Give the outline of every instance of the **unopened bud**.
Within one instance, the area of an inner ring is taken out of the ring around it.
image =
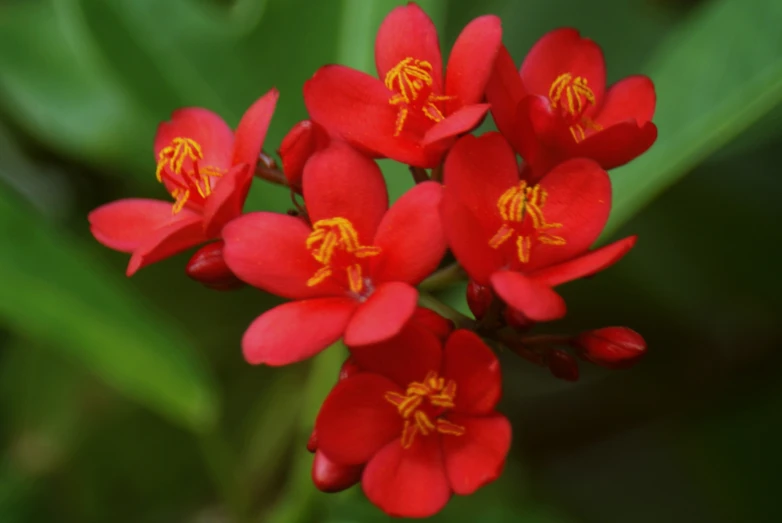
[[[318,443],[317,433],[315,429],[313,429],[306,446],[307,450],[311,453],[315,453],[317,449]]]
[[[317,151],[325,147],[328,143],[328,135],[319,125],[309,120],[304,120],[294,125],[282,141],[278,152],[281,159],[285,176],[291,186],[300,186],[304,167],[308,159]]]
[[[352,357],[348,357],[345,361],[341,367],[339,372],[338,381],[341,381],[350,377],[356,374],[361,371],[360,367],[357,364]]]
[[[601,366],[613,369],[627,368],[633,365],[646,353],[646,342],[640,334],[626,327],[608,327],[582,333],[573,340],[572,345],[578,349],[581,356],[586,360]]]
[[[472,280],[470,280],[467,286],[466,295],[467,304],[476,319],[480,320],[486,313],[494,298],[494,294],[490,287],[481,285]]]
[[[242,287],[245,284],[235,276],[225,263],[223,255],[224,242],[218,241],[206,245],[199,249],[191,258],[186,267],[186,273],[192,279],[201,283],[207,287],[216,290],[230,290]]]
[[[557,378],[569,381],[577,381],[579,377],[579,370],[577,362],[568,352],[560,349],[552,349],[547,355],[547,363],[550,371]]]
[[[508,326],[518,331],[526,331],[533,327],[536,323],[528,318],[525,314],[518,310],[508,306],[503,310],[503,318]]]
[[[344,465],[338,464],[329,459],[322,451],[318,450],[315,454],[312,467],[312,478],[315,485],[318,489],[324,492],[331,493],[342,491],[354,485],[360,480],[363,469],[363,465]]]
[[[454,322],[427,308],[421,307],[417,307],[410,321],[414,322],[430,331],[442,341],[444,342],[455,328]]]

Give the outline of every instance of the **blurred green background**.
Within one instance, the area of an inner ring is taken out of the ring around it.
[[[305,442],[320,401],[332,383],[342,354],[331,349],[313,362],[280,370],[245,365],[238,344],[245,326],[276,300],[253,289],[218,294],[191,282],[183,274],[187,253],[143,270],[130,281],[123,277],[127,256],[102,248],[90,237],[85,214],[102,203],[129,196],[168,197],[155,180],[152,142],[157,124],[180,106],[202,106],[217,111],[233,126],[250,103],[274,85],[282,92],[265,149],[272,152],[291,125],[306,116],[301,96],[302,83],[323,63],[340,62],[372,72],[373,38],[380,21],[397,0],[0,0],[0,523],[179,522],[370,522],[387,520],[355,490],[327,497],[311,487]],[[649,356],[633,370],[609,372],[583,366],[581,382],[565,383],[511,355],[503,355],[506,389],[503,407],[515,426],[514,448],[502,479],[472,497],[454,499],[436,521],[560,523],[720,523],[777,521],[782,429],[782,268],[779,152],[782,140],[782,5],[778,0],[457,0],[420,2],[438,24],[445,54],[465,23],[483,12],[502,16],[505,41],[517,61],[544,32],[559,26],[572,25],[604,46],[610,81],[642,71],[657,83],[659,140],[649,153],[613,174],[616,206],[604,240],[638,232],[639,246],[611,271],[563,288],[571,312],[566,320],[544,327],[553,332],[626,324],[646,335]],[[286,192],[257,182],[247,208],[286,210]],[[412,184],[402,168],[386,165],[394,196]],[[444,294],[456,307],[465,307],[458,288]]]

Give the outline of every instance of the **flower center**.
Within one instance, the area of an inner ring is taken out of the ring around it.
[[[385,399],[397,408],[399,413],[405,421],[401,441],[403,448],[409,448],[412,444],[417,433],[425,436],[435,432],[458,436],[465,434],[465,427],[453,423],[441,417],[444,413],[453,408],[456,394],[456,383],[452,380],[446,381],[433,371],[428,373],[423,382],[410,382],[404,395],[399,393],[390,391],[385,394]]]
[[[357,232],[352,224],[348,219],[340,217],[318,220],[313,225],[313,231],[306,240],[306,246],[317,261],[323,265],[306,283],[311,287],[317,285],[330,277],[336,277],[341,284],[345,285],[355,294],[362,294],[369,282],[363,277],[365,260],[367,258],[379,255],[381,251],[380,247],[361,245]]]
[[[589,107],[596,105],[596,98],[593,91],[589,88],[587,79],[580,76],[575,77],[570,73],[563,73],[557,77],[551,85],[549,92],[549,98],[553,109],[559,108],[565,118],[572,123],[569,128],[571,134],[577,143],[586,137],[587,130],[601,130],[601,126],[583,115]]]
[[[537,184],[530,187],[525,180],[503,192],[497,202],[497,207],[504,223],[489,241],[489,245],[494,249],[498,249],[516,234],[516,255],[521,263],[529,262],[533,241],[549,245],[566,245],[566,240],[560,236],[553,235],[545,231],[562,227],[562,223],[547,223],[543,211],[547,196],[547,192]]]
[[[189,201],[196,204],[203,204],[208,196],[212,193],[214,179],[222,176],[225,171],[212,166],[199,165],[203,159],[203,153],[201,145],[193,139],[184,137],[175,137],[170,144],[159,151],[156,172],[157,180],[163,183],[175,200],[172,211],[175,214],[181,211],[185,204]]]
[[[440,122],[445,118],[442,112],[435,104],[446,100],[451,100],[456,97],[434,94],[433,89],[432,64],[427,61],[407,57],[389,70],[385,77],[384,83],[387,88],[396,93],[388,99],[391,106],[399,106],[394,136],[398,136],[404,128],[411,111],[420,112],[431,121]]]

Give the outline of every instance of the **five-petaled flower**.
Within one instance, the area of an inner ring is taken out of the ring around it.
[[[383,343],[352,349],[352,360],[361,370],[338,382],[325,401],[316,419],[317,447],[328,459],[344,467],[365,465],[361,480],[363,489],[370,501],[392,516],[427,517],[442,509],[452,494],[467,495],[497,478],[501,472],[511,442],[511,428],[507,419],[493,410],[501,395],[500,367],[497,358],[475,333],[464,330],[453,331],[444,344],[433,333],[415,325],[409,325],[398,336]]]
[[[228,125],[215,113],[201,108],[185,108],[174,112],[171,121],[161,123],[156,133],[154,149],[157,160],[156,176],[172,196],[174,203],[151,199],[124,199],[101,206],[89,214],[91,231],[97,240],[109,248],[132,254],[127,270],[128,277],[141,268],[211,239],[218,238],[224,225],[241,214],[257,161],[279,94],[274,88],[254,103],[241,119],[235,135]]]
[[[422,183],[410,190],[389,209],[385,183],[377,163],[341,142],[333,142],[328,148],[314,155],[304,167],[303,192],[311,225],[296,217],[264,212],[248,214],[233,221],[224,230],[226,262],[234,273],[249,284],[294,301],[277,307],[263,314],[249,327],[243,339],[245,359],[254,364],[284,365],[310,357],[344,336],[348,345],[361,345],[378,342],[396,335],[415,312],[418,293],[414,287],[435,269],[445,251],[445,240],[437,210],[442,187],[434,182]]]
[[[634,244],[636,237],[629,237],[597,250],[586,253],[606,224],[611,204],[611,189],[609,177],[596,162],[585,159],[573,159],[559,165],[535,182],[520,176],[516,156],[507,141],[498,133],[488,133],[480,137],[465,136],[455,144],[445,162],[445,186],[441,207],[441,213],[449,246],[470,277],[479,285],[491,286],[506,303],[534,322],[561,318],[565,313],[565,302],[551,287],[601,271],[620,259]]]
[[[518,72],[508,51],[503,47],[498,54],[493,73],[487,87],[487,97],[492,107],[492,114],[499,129],[525,161],[532,181],[537,180],[559,163],[572,158],[590,158],[607,170],[624,164],[646,151],[655,141],[658,132],[652,121],[656,101],[653,83],[648,77],[639,75],[627,77],[606,89],[605,63],[601,49],[594,41],[581,37],[575,29],[564,28],[549,32],[533,46]]]
[[[466,26],[454,45],[443,82],[442,61],[436,29],[430,18],[414,3],[394,9],[385,19],[378,32],[375,47],[375,58],[379,79],[341,65],[332,65],[321,68],[304,86],[304,99],[311,117],[329,132],[370,153],[420,167],[434,167],[440,164],[444,154],[457,136],[477,126],[490,107],[483,103],[485,87],[501,42],[500,20],[494,16],[479,17]]]

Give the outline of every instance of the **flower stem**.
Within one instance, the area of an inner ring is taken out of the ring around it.
[[[416,184],[431,180],[426,170],[422,168],[414,166],[409,166],[410,171]]]
[[[453,321],[457,328],[464,328],[474,330],[476,324],[475,320],[465,315],[439,300],[430,293],[422,290],[419,294],[419,304],[436,312],[442,316]]]
[[[444,289],[462,280],[466,279],[467,275],[463,268],[456,262],[455,262],[435,272],[418,285],[421,290],[432,292]]]

